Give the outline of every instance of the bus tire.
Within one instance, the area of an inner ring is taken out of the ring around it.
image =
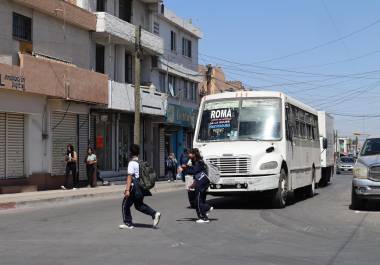
[[[287,179],[287,175],[284,168],[282,168],[280,174],[279,182],[278,187],[275,191],[273,196],[272,203],[274,208],[285,208],[287,200],[288,186],[287,188],[288,183]]]
[[[314,197],[315,193],[316,183],[315,173],[315,169],[316,168],[312,167],[312,180],[311,185],[307,186],[306,189],[306,197],[309,198],[310,198]]]

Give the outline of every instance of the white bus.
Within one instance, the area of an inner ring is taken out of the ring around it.
[[[224,195],[260,191],[272,191],[273,207],[280,208],[285,207],[289,192],[303,187],[308,196],[313,196],[316,184],[320,179],[321,174],[320,157],[320,142],[318,128],[318,112],[312,108],[280,92],[256,91],[244,91],[242,92],[230,92],[210,95],[203,98],[198,118],[194,140],[194,147],[199,148],[204,158],[211,163],[219,167],[221,175],[219,183],[210,186],[208,193],[214,195]]]

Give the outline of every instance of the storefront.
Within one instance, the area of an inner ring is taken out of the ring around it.
[[[165,125],[165,157],[167,157],[170,153],[174,153],[178,159],[185,148],[191,148],[193,139],[194,133],[195,124],[198,110],[193,108],[185,107],[173,104],[169,104],[167,110]]]

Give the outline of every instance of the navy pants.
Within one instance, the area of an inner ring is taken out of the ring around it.
[[[143,196],[139,196],[139,198],[136,197],[134,192],[133,189],[129,197],[127,198],[124,197],[122,205],[122,208],[123,220],[125,224],[132,224],[132,217],[130,208],[133,204],[135,207],[135,209],[145,214],[151,216],[153,220],[155,217],[156,211],[147,205],[143,202],[144,197]]]
[[[211,206],[206,202],[207,190],[209,187],[210,183],[207,177],[204,177],[199,180],[196,180],[195,193],[195,199],[196,209],[197,215],[199,219],[207,219],[207,217],[206,213],[210,210]]]
[[[77,167],[75,162],[69,162],[66,164],[65,177],[65,187],[70,188],[74,187],[75,189],[78,185],[78,180],[77,171]],[[70,180],[69,182],[70,171],[73,177],[72,186],[69,187]]]

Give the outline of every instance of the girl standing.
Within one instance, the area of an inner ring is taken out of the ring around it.
[[[90,185],[92,187],[96,187],[97,185],[97,179],[96,174],[97,166],[97,158],[92,147],[88,147],[87,152],[87,156],[85,161],[86,165],[87,174],[88,180],[88,185]]]
[[[76,189],[77,187],[78,182],[77,171],[77,154],[74,150],[74,148],[72,144],[68,144],[67,147],[67,152],[64,159],[66,163],[65,180],[65,185],[60,187],[63,189],[67,189],[69,184],[69,178],[68,180],[70,173],[71,172],[73,180],[72,183],[72,187],[70,188]]]

